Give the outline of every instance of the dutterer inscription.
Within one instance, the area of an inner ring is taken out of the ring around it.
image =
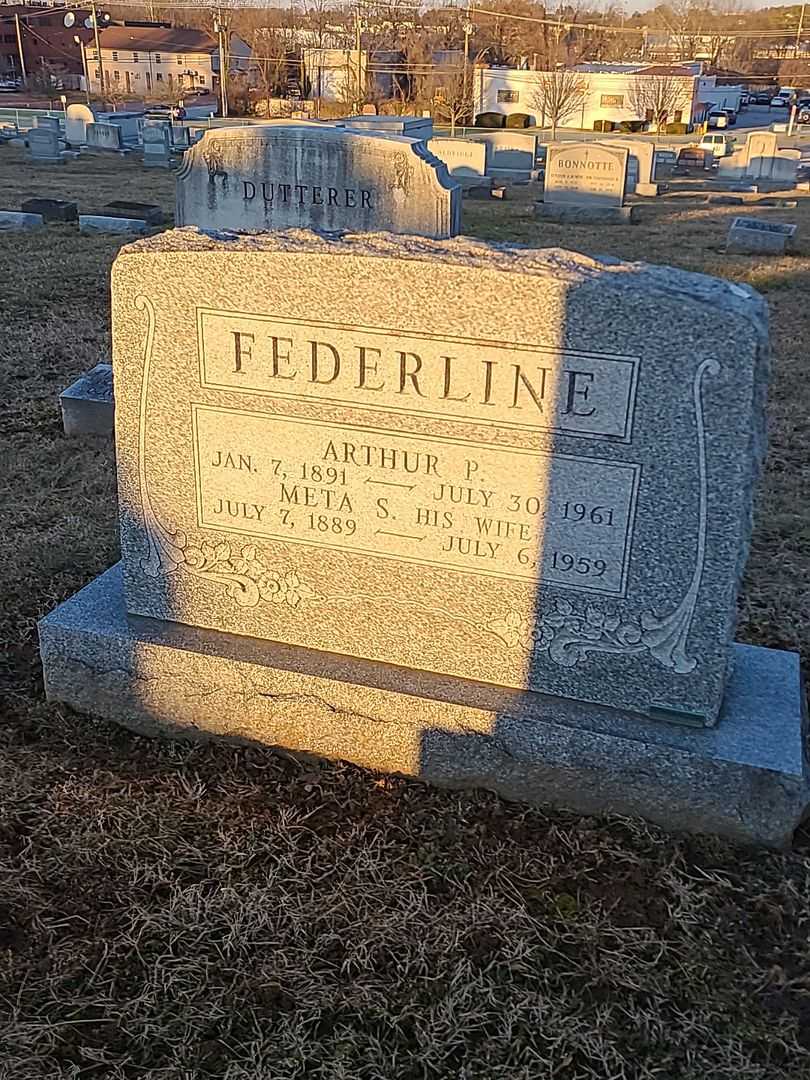
[[[197,313],[202,385],[210,388],[257,391],[275,396],[325,400],[371,408],[492,422],[513,427],[555,430],[580,437],[630,439],[638,361],[632,358],[556,352],[532,345],[497,343],[374,328],[311,322],[305,324],[258,315],[200,309]]]
[[[637,465],[467,443],[457,439],[403,435],[377,429],[318,422],[198,405],[193,407],[198,526],[301,544],[325,546],[376,556],[525,581],[543,580],[573,589],[619,596],[624,594],[639,470]]]

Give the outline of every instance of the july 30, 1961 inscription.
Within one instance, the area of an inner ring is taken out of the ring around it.
[[[284,417],[199,404],[193,406],[194,449],[198,524],[202,527],[448,568],[459,571],[534,582],[538,579],[564,587],[615,596],[624,596],[640,465],[473,443],[447,437],[406,435],[373,428]]]

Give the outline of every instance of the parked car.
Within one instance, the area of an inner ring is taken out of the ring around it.
[[[0,81],[0,92],[15,92],[19,90],[21,86],[20,80],[14,79],[5,79]]]
[[[810,107],[805,107],[798,110],[796,118],[796,121],[801,124],[810,124]]]
[[[768,91],[758,91],[753,97],[753,102],[758,105],[770,105],[772,94]]]
[[[735,139],[729,135],[708,133],[703,136],[698,148],[712,154],[716,158],[727,156],[733,152]]]
[[[726,108],[722,110],[727,114],[729,126],[733,126],[736,125],[737,119],[737,114],[736,110],[730,108]]]
[[[729,119],[725,111],[719,110],[713,110],[708,114],[707,121],[708,128],[725,128],[729,126]]]
[[[786,108],[789,104],[789,100],[785,97],[781,95],[778,95],[770,99],[769,104],[769,108]]]
[[[748,93],[741,93],[739,101],[739,108],[742,109],[746,108],[749,104],[751,100]]]
[[[147,119],[170,119],[176,121],[185,119],[186,115],[185,109],[178,105],[159,104],[150,106],[146,109],[145,115]]]

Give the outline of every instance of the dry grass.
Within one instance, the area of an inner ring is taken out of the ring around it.
[[[82,237],[66,226],[28,237],[0,236],[2,433],[0,567],[4,708],[0,722],[0,1071],[1,1080],[72,1078],[406,1080],[773,1080],[810,1078],[810,854],[806,837],[790,855],[737,849],[716,841],[672,838],[635,822],[521,809],[485,793],[448,793],[339,764],[310,765],[261,749],[156,743],[43,703],[34,620],[116,559],[113,454],[106,441],[66,441],[59,431],[56,392],[108,351],[108,274],[119,240]],[[768,261],[724,257],[719,251],[732,208],[645,207],[641,225],[597,232],[531,221],[524,193],[507,205],[469,204],[468,233],[667,262],[749,281],[767,293],[775,316],[772,446],[743,601],[741,638],[808,652],[808,466],[807,300],[810,254]],[[34,172],[10,149],[0,149],[3,202],[12,207],[31,192],[72,195],[89,209],[114,197],[171,202],[172,179],[129,163],[90,162]],[[810,233],[810,212],[804,207],[773,217],[798,221]]]

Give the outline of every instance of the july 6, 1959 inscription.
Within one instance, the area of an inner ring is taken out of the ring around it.
[[[577,590],[624,596],[640,465],[498,447],[445,437],[407,435],[371,428],[276,416],[200,404],[192,406],[198,526],[308,545],[320,545],[370,555],[531,582],[541,580]]]

